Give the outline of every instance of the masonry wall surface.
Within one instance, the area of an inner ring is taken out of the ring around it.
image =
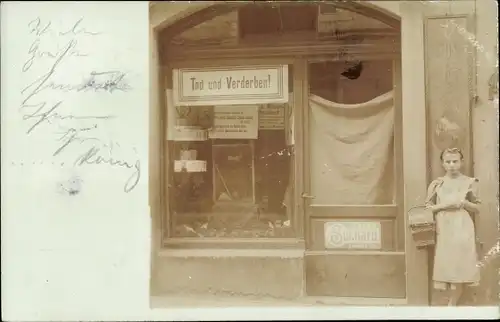
[[[301,296],[303,287],[303,258],[294,258],[235,256],[233,257],[162,257],[157,260],[157,274],[154,278],[156,282],[153,291],[157,295],[176,295],[180,296],[193,295],[210,295],[264,297],[287,299],[293,299]]]

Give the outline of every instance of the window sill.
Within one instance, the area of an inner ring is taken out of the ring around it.
[[[303,252],[305,249],[305,243],[303,239],[293,238],[261,238],[257,239],[251,238],[244,239],[228,238],[169,238],[164,240],[162,249],[160,252],[166,251],[167,252],[178,250],[204,250],[208,249],[227,250],[249,250],[253,251],[276,250],[300,250]]]
[[[285,259],[304,258],[305,250],[300,248],[294,249],[215,249],[163,249],[158,252],[158,257],[196,258],[208,258],[235,257],[271,257]]]

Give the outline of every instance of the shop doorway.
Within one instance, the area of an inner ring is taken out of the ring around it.
[[[400,142],[394,132],[402,125],[394,91],[394,60],[388,59],[371,60],[367,59],[329,60],[308,61],[308,100],[305,112],[305,188],[303,197],[306,208],[306,294],[314,296],[406,298],[406,290],[404,246],[404,230],[402,213],[401,176]]]

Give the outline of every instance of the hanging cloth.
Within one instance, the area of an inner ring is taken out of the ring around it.
[[[315,95],[310,95],[309,103],[311,111],[310,126],[311,178],[312,192],[315,197],[314,203],[328,205],[392,204],[394,200],[394,146],[393,142],[394,128],[394,107],[393,92],[391,91],[367,102],[358,104],[343,104],[332,102]]]

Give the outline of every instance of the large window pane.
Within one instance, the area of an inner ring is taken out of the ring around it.
[[[169,116],[174,119],[168,122],[168,163],[169,171],[168,185],[170,221],[171,237],[236,238],[281,238],[294,237],[293,228],[294,159],[291,129],[293,125],[293,95],[289,94],[289,104],[236,105],[192,107],[169,106]],[[289,76],[294,74],[289,65]]]

